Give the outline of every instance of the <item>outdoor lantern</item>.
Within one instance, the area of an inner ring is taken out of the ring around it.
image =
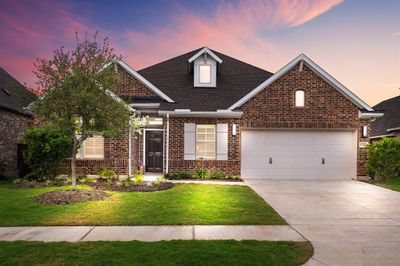
[[[236,124],[232,124],[232,135],[236,136],[237,134],[237,125]]]
[[[362,137],[367,137],[368,135],[368,127],[367,126],[363,126],[362,129]]]

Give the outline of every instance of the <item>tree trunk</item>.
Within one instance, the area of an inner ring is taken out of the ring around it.
[[[74,142],[72,154],[71,167],[71,174],[72,186],[72,190],[76,190],[76,141],[77,143],[76,138],[74,138]]]

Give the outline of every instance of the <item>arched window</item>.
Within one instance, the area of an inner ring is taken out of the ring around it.
[[[303,90],[296,90],[295,93],[295,106],[298,107],[304,107],[305,105],[305,91]]]

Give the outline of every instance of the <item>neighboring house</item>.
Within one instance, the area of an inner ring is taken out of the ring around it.
[[[380,139],[383,137],[396,137],[400,138],[400,96],[399,96],[383,101],[372,108],[377,110],[381,110],[384,112],[384,116],[376,119],[372,121],[371,126],[371,140]]]
[[[17,157],[17,144],[18,140],[26,130],[28,124],[32,119],[32,113],[28,112],[24,107],[35,100],[36,96],[28,90],[2,68],[0,68],[0,147],[0,162],[2,170],[4,176],[9,177],[14,177],[18,176]]]
[[[85,142],[79,154],[81,159],[77,163],[78,172],[97,173],[99,166],[109,167],[121,174],[132,174],[140,164],[144,166],[146,172],[193,172],[200,167],[212,172],[221,172],[233,175],[240,175],[244,178],[295,179],[349,179],[364,175],[364,165],[366,158],[363,147],[369,140],[369,129],[371,118],[382,116],[374,110],[303,54],[298,56],[274,74],[207,48],[201,48],[154,65],[137,72],[121,60],[116,61],[119,71],[124,74],[124,84],[113,91],[140,114],[150,116],[148,125],[141,136],[128,136],[118,139],[91,138]]]

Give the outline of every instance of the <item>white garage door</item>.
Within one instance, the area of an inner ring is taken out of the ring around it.
[[[350,179],[356,176],[356,131],[318,131],[270,130],[242,130],[241,155],[241,174],[243,178],[248,179],[252,178],[275,179],[321,179],[325,180]]]

